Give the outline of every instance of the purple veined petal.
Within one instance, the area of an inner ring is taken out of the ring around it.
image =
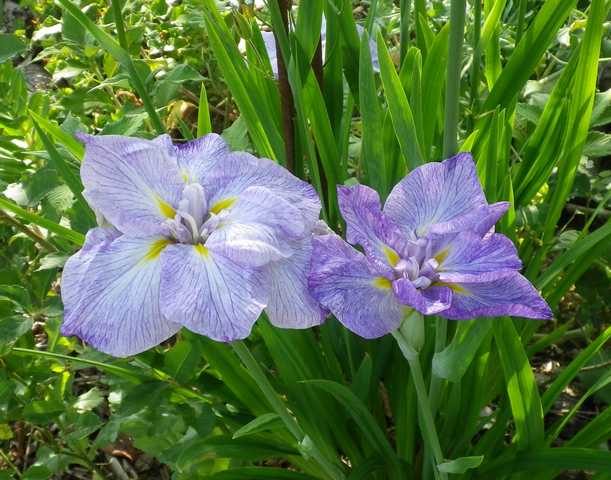
[[[267,290],[260,270],[239,265],[231,260],[201,245],[175,244],[167,247],[162,253],[161,308],[165,316],[193,331],[218,341],[229,342],[247,337],[267,302]]]
[[[318,303],[309,292],[307,279],[312,253],[312,238],[309,236],[290,243],[293,253],[291,257],[268,264],[265,268],[266,283],[270,286],[269,302],[265,310],[270,321],[274,325],[281,328],[308,328],[322,323],[325,318],[325,314]]]
[[[113,227],[97,227],[88,231],[82,248],[68,259],[63,269],[61,284],[61,296],[64,307],[64,316],[67,317],[76,309],[79,303],[83,292],[92,276],[86,276],[89,265],[99,250],[105,247],[122,234]]]
[[[299,209],[306,229],[310,229],[318,220],[321,207],[320,201],[316,192],[312,186],[296,177],[283,167],[268,159],[255,157],[245,152],[233,152],[213,167],[202,181],[202,185],[206,190],[211,210],[216,213],[234,202],[247,188],[255,186],[267,188],[290,204]]]
[[[415,288],[411,281],[405,278],[401,278],[392,282],[392,286],[398,300],[401,304],[409,306],[413,308],[424,315],[434,315],[449,309],[452,301],[452,289],[444,286],[431,286],[425,289],[419,289]]]
[[[161,234],[164,230],[161,222],[174,217],[174,209],[180,199],[184,183],[181,179],[176,159],[172,158],[170,150],[162,146],[168,142],[164,139],[158,139],[154,141],[113,135],[92,136],[80,134],[76,136],[85,144],[85,156],[81,169],[81,175],[85,189],[83,193],[94,209],[98,209],[106,219],[123,233],[140,236]]]
[[[346,223],[346,238],[349,243],[361,245],[367,254],[391,266],[395,265],[399,259],[399,253],[408,240],[394,222],[381,212],[380,200],[377,192],[369,187],[362,185],[357,185],[351,187],[337,186],[338,198],[341,213]]]
[[[423,236],[430,232],[437,233],[445,233],[467,228],[472,230],[472,224],[481,218],[475,213],[478,209],[487,205],[471,154],[462,153],[440,163],[433,162],[420,166],[411,172],[393,188],[384,207],[384,212],[399,225],[417,233],[418,236]]]
[[[509,202],[499,202],[494,204],[481,206],[467,213],[449,221],[435,224],[430,227],[428,233],[436,234],[440,234],[464,231],[472,231],[478,233],[480,237],[488,236],[494,232],[494,226],[497,222],[505,213],[509,207]]]
[[[448,285],[453,289],[452,304],[449,309],[441,313],[441,316],[451,319],[470,319],[476,317],[487,316],[491,317],[504,315],[536,319],[552,319],[552,313],[548,305],[528,280],[515,271],[488,282],[459,282]]]
[[[197,139],[183,143],[173,145],[174,151],[177,159],[181,174],[186,183],[190,183],[194,182],[201,183],[210,169],[223,160],[231,151],[225,141],[217,134],[211,133]]]
[[[492,234],[487,239],[483,239],[476,233],[466,231],[464,232],[434,236],[431,239],[432,246],[431,250],[433,257],[440,263],[436,270],[441,282],[480,281],[487,281],[495,279],[505,273],[520,270],[522,265],[514,245],[510,239],[500,234]]]
[[[179,330],[180,325],[164,318],[161,313],[159,305],[161,273],[160,253],[169,244],[165,238],[133,238],[121,236],[109,244],[99,249],[88,265],[85,282],[80,285],[78,305],[65,315],[61,331],[66,336],[75,335],[87,342],[97,349],[113,356],[124,357],[142,352],[166,340]],[[66,278],[65,272],[63,290],[79,287]]]
[[[313,297],[320,302],[322,306],[330,311],[347,328],[364,338],[378,338],[398,328],[403,317],[404,308],[397,300],[393,291],[391,281],[385,275],[383,270],[379,270],[377,265],[337,236],[333,234],[313,238],[313,250],[311,268],[308,278],[309,287]]]
[[[228,206],[205,224],[204,228],[214,229],[205,243],[208,248],[216,251],[240,264],[256,267],[291,256],[293,252],[288,242],[304,236],[306,232],[299,210],[281,197],[264,187],[249,187],[241,193],[233,204]]]

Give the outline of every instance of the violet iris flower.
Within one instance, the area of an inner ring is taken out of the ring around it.
[[[461,154],[440,163],[429,163],[415,169],[392,189],[382,211],[378,194],[367,186],[338,187],[340,208],[347,225],[346,238],[352,244],[362,246],[363,254],[334,234],[315,237],[309,284],[313,296],[350,330],[365,338],[376,338],[391,332],[399,327],[403,318],[412,309],[425,315],[438,315],[450,319],[470,319],[475,317],[507,315],[540,319],[550,319],[551,311],[535,289],[519,272],[521,264],[512,242],[504,235],[493,233],[493,226],[509,207],[507,202],[487,204],[470,154]]]
[[[212,134],[181,145],[173,145],[168,135],[149,140],[117,136],[78,136],[85,145],[85,157],[81,170],[85,197],[93,208],[110,224],[88,232],[83,248],[69,259],[64,268],[61,288],[64,307],[63,335],[77,335],[101,351],[117,356],[125,356],[141,352],[169,338],[183,326],[218,341],[230,341],[246,337],[264,307],[273,325],[290,328],[303,328],[318,324],[324,319],[320,308],[307,291],[306,269],[310,259],[312,231],[318,221],[320,202],[313,188],[270,160],[257,158],[245,152],[231,152],[218,135]]]

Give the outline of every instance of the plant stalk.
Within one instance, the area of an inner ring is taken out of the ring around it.
[[[307,454],[313,457],[330,479],[337,480],[342,480],[346,478],[340,467],[332,463],[326,459],[312,442],[308,442],[309,438],[305,434],[295,419],[289,412],[260,366],[244,342],[239,341],[232,343],[234,351],[240,359],[253,379],[276,414],[281,418],[287,429],[295,438],[301,447],[307,448]]]

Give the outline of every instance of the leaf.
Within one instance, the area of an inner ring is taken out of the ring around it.
[[[505,317],[496,320],[494,331],[495,339],[504,373],[506,386],[516,427],[516,439],[519,450],[524,450],[531,448],[535,448],[542,443],[544,430],[543,419],[543,411],[537,387],[532,369],[529,363],[520,338],[517,333],[512,319]]]
[[[0,33],[0,63],[2,63],[14,56],[26,50],[26,46],[16,35],[12,34],[4,33]]]
[[[563,470],[611,471],[611,456],[608,451],[582,448],[559,447],[561,448],[540,449],[536,451],[521,453],[514,457],[504,456],[495,461],[481,467],[479,471],[486,478],[502,478],[507,475],[519,472],[536,472],[538,477],[542,469]]]
[[[196,376],[201,356],[201,351],[198,344],[189,341],[185,339],[180,339],[164,356],[165,371],[179,382],[183,384]]]
[[[250,422],[236,430],[232,437],[234,439],[268,430],[275,430],[284,426],[279,416],[274,413],[269,413],[258,416]]]
[[[104,398],[100,391],[96,386],[85,393],[80,395],[77,399],[73,404],[73,408],[79,413],[83,414],[82,413],[90,411],[99,406],[104,400]]]
[[[467,470],[479,467],[484,459],[483,455],[477,456],[462,457],[446,462],[437,465],[438,470],[445,473],[452,474],[464,474]]]
[[[344,405],[357,425],[360,429],[369,443],[369,447],[379,453],[384,459],[390,472],[397,472],[399,468],[397,457],[386,436],[376,421],[367,408],[352,391],[343,385],[329,380],[309,380],[303,382],[321,389],[333,395],[340,403]]]
[[[13,315],[0,318],[0,356],[5,354],[10,351],[10,347],[22,336],[31,331],[32,324],[32,320],[28,317],[20,315]]]
[[[603,157],[611,155],[611,134],[607,134],[602,132],[592,131],[588,133],[588,135],[583,150],[583,155],[590,157]]]
[[[385,44],[384,39],[379,31],[377,40],[378,48],[378,53],[380,64],[380,72],[388,106],[397,139],[400,145],[408,167],[411,170],[424,163],[424,159],[419,142],[412,112],[394,65]]]
[[[459,323],[453,341],[443,350],[434,354],[432,364],[433,371],[435,375],[453,382],[459,382],[471,364],[482,342],[489,332],[493,325],[493,320],[482,318]]]
[[[198,106],[197,129],[197,137],[200,137],[212,132],[208,102],[206,90],[204,82],[202,82],[200,92],[199,102]]]
[[[207,479],[214,480],[253,480],[257,479],[266,480],[316,480],[317,477],[313,477],[302,473],[295,472],[285,469],[266,467],[240,467],[226,470],[206,477]]]

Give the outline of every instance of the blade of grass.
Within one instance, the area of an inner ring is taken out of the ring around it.
[[[64,132],[61,128],[45,118],[39,115],[29,108],[28,113],[37,124],[49,134],[58,142],[62,144],[66,149],[80,161],[82,161],[84,154],[84,148],[82,144],[71,135]]]
[[[83,245],[85,238],[82,234],[69,229],[36,214],[30,212],[22,208],[10,201],[0,197],[0,208],[11,212],[23,220],[41,227],[76,245],[81,246]]]
[[[202,81],[198,106],[197,127],[197,137],[200,137],[212,132],[210,117],[209,108],[205,85]]]

